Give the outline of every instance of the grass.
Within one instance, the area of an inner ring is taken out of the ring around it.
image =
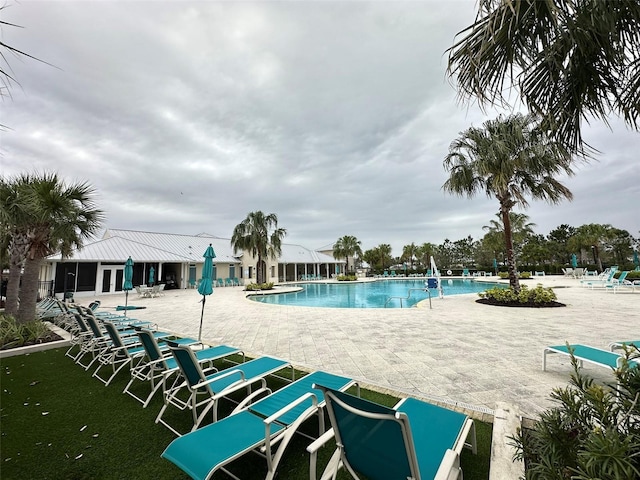
[[[175,437],[168,429],[153,422],[162,404],[161,396],[157,395],[146,409],[128,395],[121,393],[129,379],[128,373],[120,373],[108,388],[64,355],[63,348],[8,358],[1,360],[0,428],[1,474],[3,480],[22,479],[66,479],[70,480],[93,479],[188,479],[180,469],[160,457],[163,450]],[[488,479],[491,426],[477,421],[479,452],[476,456],[465,450],[462,456],[462,465],[466,480]],[[305,449],[311,440],[296,435],[278,469],[279,480],[295,480],[308,477],[309,459]],[[231,471],[247,480],[264,478],[266,470],[264,460],[254,455],[246,455],[232,464]],[[191,413],[176,411],[165,416],[172,425],[180,425],[183,432],[190,427]],[[364,389],[361,396],[385,405],[393,405],[397,399]],[[329,445],[322,450],[319,465],[323,466],[334,451]],[[233,408],[232,402],[224,402],[220,412]],[[311,433],[318,430],[311,422],[304,427]],[[341,470],[339,479],[351,478]],[[229,478],[219,472],[214,479]],[[271,385],[276,388],[283,383],[276,380]]]

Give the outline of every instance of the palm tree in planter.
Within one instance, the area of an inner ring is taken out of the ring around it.
[[[354,265],[355,263],[355,256],[362,257],[361,242],[354,236],[345,235],[337,240],[333,247],[333,257],[336,259],[346,258],[347,268],[349,267],[349,257],[354,257]]]
[[[94,235],[100,227],[103,217],[102,211],[96,208],[94,201],[95,190],[87,183],[67,184],[54,173],[45,173],[40,175],[23,176],[16,180],[19,189],[21,214],[13,217],[12,249],[17,249],[17,254],[12,250],[10,255],[23,255],[24,269],[22,276],[22,284],[19,288],[20,301],[17,313],[18,323],[26,323],[35,319],[41,261],[47,256],[60,251],[63,257],[68,256],[73,248],[81,247],[84,240]],[[12,287],[11,292],[18,293],[18,289]],[[28,245],[25,253],[24,244]]]
[[[536,116],[517,114],[486,121],[481,128],[470,127],[451,143],[444,165],[450,176],[443,186],[444,191],[461,196],[472,197],[482,191],[489,197],[495,197],[499,202],[504,234],[510,285],[518,293],[520,289],[513,245],[510,212],[514,206],[528,207],[527,196],[557,204],[564,198],[571,200],[573,195],[568,188],[553,177],[560,174],[573,175],[571,167],[572,157],[570,151],[561,144],[552,140],[539,126]]]
[[[272,213],[266,215],[261,211],[255,211],[248,214],[245,220],[244,220],[234,228],[233,234],[231,240],[231,245],[235,252],[242,250],[248,251],[255,257],[257,257],[257,265],[256,272],[258,284],[262,284],[266,275],[266,265],[264,261],[265,258],[276,259],[281,253],[281,249],[282,241],[286,234],[286,229],[278,227],[278,222],[277,215]]]

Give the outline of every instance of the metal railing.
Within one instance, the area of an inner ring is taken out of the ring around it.
[[[400,308],[403,308],[403,300],[408,300],[411,298],[411,294],[414,290],[415,291],[427,292],[428,294],[430,305],[430,309],[431,307],[431,295],[429,289],[417,288],[413,288],[408,290],[408,295],[405,297],[396,296],[388,297],[386,301],[385,302],[384,307],[386,308],[388,304],[391,300],[398,299],[400,300]]]

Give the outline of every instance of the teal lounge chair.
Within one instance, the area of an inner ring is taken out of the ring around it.
[[[224,280],[222,278],[218,278],[216,281],[217,288],[218,287],[224,287]]]
[[[156,419],[156,423],[161,423],[177,435],[182,435],[162,418],[167,408],[171,405],[181,410],[188,409],[192,411],[193,423],[191,431],[196,430],[204,420],[208,413],[212,412],[212,420],[214,424],[218,419],[218,410],[219,400],[239,390],[245,389],[251,394],[251,388],[255,383],[260,385],[259,391],[268,391],[265,377],[288,367],[293,368],[289,362],[270,357],[261,357],[242,363],[221,371],[215,369],[203,370],[194,353],[190,347],[169,343],[170,347],[184,381],[174,388],[166,390],[164,398],[164,404]],[[184,401],[183,392],[188,390],[188,398]]]
[[[225,286],[227,287],[231,287],[233,286],[233,282],[232,278],[227,277],[225,280]]]
[[[580,363],[585,362],[614,369],[619,368],[624,360],[624,356],[613,352],[579,344],[573,345],[563,345],[546,347],[543,352],[543,357],[542,370],[546,371],[547,354],[561,354],[569,356],[572,354]],[[630,363],[634,365],[638,365],[638,361],[632,360]]]
[[[334,434],[337,447],[321,479],[336,478],[338,469],[343,465],[355,480],[362,474],[369,480],[406,479],[414,480],[451,479],[462,479],[459,458],[462,448],[466,445],[476,454],[475,428],[472,420],[465,415],[411,398],[401,400],[393,409],[325,387],[318,387],[323,390],[326,401],[328,414],[333,428],[306,449],[311,453],[310,478],[316,480],[316,451]],[[465,443],[469,436],[471,442]]]
[[[144,360],[131,369],[131,378],[125,387],[123,391],[142,403],[145,409],[157,391],[162,387],[163,397],[167,389],[167,382],[170,377],[175,377],[172,388],[176,388],[176,382],[180,381],[178,365],[166,343],[158,343],[152,331],[136,327],[136,332],[146,354]],[[203,348],[194,350],[194,354],[199,364],[213,367],[213,361],[235,354],[241,354],[244,362],[244,353],[239,349],[223,345],[213,347]],[[145,383],[149,382],[151,386],[151,392],[143,399],[131,390],[136,381]],[[192,347],[199,344],[198,340],[187,338],[171,341],[183,345],[188,345]]]
[[[324,432],[324,417],[321,407],[325,404],[322,390],[314,388],[314,384],[320,383],[336,390],[345,390],[356,382],[347,378],[317,371],[309,374],[248,406],[241,403],[230,416],[174,440],[163,452],[162,457],[172,462],[194,479],[199,480],[209,479],[219,470],[233,476],[225,466],[255,449],[267,462],[266,480],[272,480],[276,474],[279,462],[292,437],[303,422],[317,414],[320,424],[320,433]]]

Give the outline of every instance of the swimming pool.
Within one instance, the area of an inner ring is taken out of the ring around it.
[[[264,303],[293,306],[302,306],[336,308],[401,308],[401,299],[392,297],[402,297],[402,308],[412,307],[420,301],[428,298],[428,294],[424,291],[426,278],[419,279],[390,280],[356,283],[320,283],[300,284],[302,291],[289,293],[249,296],[252,300]],[[461,294],[476,293],[497,286],[506,288],[508,285],[484,282],[475,282],[469,279],[442,279],[444,296]],[[438,292],[432,289],[431,294],[432,299],[438,297]]]

